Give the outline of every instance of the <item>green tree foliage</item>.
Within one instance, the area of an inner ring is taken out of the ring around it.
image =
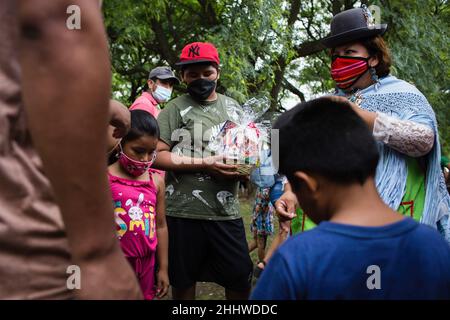
[[[439,125],[443,150],[446,154],[450,154],[450,118],[449,114],[450,84],[450,54],[449,50],[450,30],[450,6],[448,1],[438,0],[428,0],[408,1],[393,0],[389,1],[381,1],[377,4],[383,9],[383,16],[391,28],[386,36],[392,52],[394,63],[393,73],[400,78],[410,82],[417,86],[425,94],[436,113]]]
[[[208,41],[214,43],[219,50],[222,71],[218,90],[242,102],[251,96],[264,95],[271,97],[272,110],[281,110],[285,99],[303,100],[333,90],[333,83],[329,74],[330,59],[328,53],[320,43],[320,39],[327,35],[331,18],[334,14],[361,4],[380,6],[381,21],[390,25],[386,37],[394,58],[393,74],[416,85],[427,97],[435,110],[439,121],[441,140],[446,153],[450,154],[450,119],[447,105],[450,97],[450,57],[448,47],[449,39],[450,5],[448,0],[418,0],[412,1],[390,0],[365,1],[345,0],[185,0],[178,1],[162,0],[107,0],[103,6],[106,26],[111,48],[113,71],[113,88],[115,97],[129,105],[144,89],[149,69],[159,65],[170,65],[174,68],[184,44],[195,41]],[[185,89],[182,85],[176,88],[176,94],[183,93]]]

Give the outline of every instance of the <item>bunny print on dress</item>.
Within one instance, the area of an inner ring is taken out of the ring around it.
[[[138,200],[135,206],[133,206],[133,201],[130,199],[129,198],[126,202],[126,206],[131,206],[128,210],[128,214],[133,221],[138,221],[142,220],[143,215],[143,211],[140,207],[140,206],[144,199],[144,194],[142,193],[140,193],[138,199]]]

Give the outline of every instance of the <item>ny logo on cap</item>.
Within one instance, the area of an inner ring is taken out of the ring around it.
[[[191,57],[200,56],[199,49],[200,51],[200,48],[198,44],[194,44],[196,45],[192,45],[189,49],[188,57]]]

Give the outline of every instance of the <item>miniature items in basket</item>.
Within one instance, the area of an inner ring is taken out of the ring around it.
[[[253,98],[246,102],[241,108],[234,106],[227,106],[227,111],[231,120],[226,121],[222,126],[218,134],[212,137],[208,146],[211,151],[218,155],[223,155],[227,164],[236,164],[239,174],[248,176],[255,167],[259,166],[260,160],[260,150],[263,142],[268,135],[267,128],[255,122],[269,109],[269,102],[267,98],[262,98]]]

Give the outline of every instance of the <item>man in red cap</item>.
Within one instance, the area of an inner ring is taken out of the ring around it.
[[[249,255],[243,222],[240,215],[237,197],[239,174],[235,165],[225,164],[216,157],[203,157],[210,137],[222,127],[223,123],[229,119],[226,108],[238,106],[237,101],[216,92],[217,83],[220,73],[219,65],[220,61],[217,49],[210,43],[195,42],[184,47],[178,64],[181,68],[182,79],[187,85],[188,93],[171,100],[159,115],[160,136],[156,165],[169,172],[166,176],[166,210],[169,233],[169,273],[174,299],[195,299],[195,286],[197,281],[212,281],[224,286],[227,299],[247,299],[250,288],[252,269],[252,263]]]

